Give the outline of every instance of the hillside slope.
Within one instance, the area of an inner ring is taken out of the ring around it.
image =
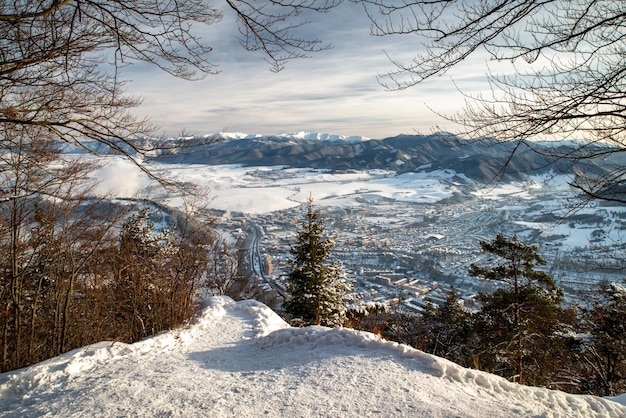
[[[268,136],[246,136],[239,139],[212,137],[208,140],[198,139],[194,142],[173,140],[169,146],[175,146],[168,152],[166,145],[159,154],[154,156],[155,161],[172,164],[201,164],[210,165],[241,164],[245,166],[280,166],[334,170],[369,170],[380,169],[403,173],[451,169],[478,183],[487,183],[495,180],[518,181],[526,179],[528,175],[544,173],[550,171],[572,173],[572,166],[567,161],[548,156],[556,151],[555,147],[536,146],[537,153],[526,146],[490,140],[468,141],[449,134],[440,133],[429,135],[401,135],[394,137],[372,140],[329,139],[320,135],[292,137]],[[586,171],[598,168],[593,161],[575,163]],[[562,145],[556,154],[568,154],[567,145]],[[601,161],[602,166],[608,165],[607,161]]]
[[[82,348],[28,368],[0,375],[0,415],[5,417],[44,416],[206,416],[219,417],[288,416],[292,417],[323,416],[361,417],[366,416],[463,417],[625,417],[626,408],[618,403],[596,397],[571,395],[556,391],[520,386],[489,374],[462,368],[450,362],[401,345],[380,340],[372,334],[346,329],[331,329],[320,327],[290,328],[269,308],[254,301],[234,302],[227,298],[211,298],[194,325],[130,345],[106,342]]]

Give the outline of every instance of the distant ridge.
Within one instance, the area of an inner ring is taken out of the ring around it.
[[[267,136],[223,133],[206,136],[210,142],[183,149],[163,152],[152,158],[165,163],[218,165],[229,164],[241,164],[247,166],[280,166],[335,170],[362,170],[381,169],[394,171],[398,173],[450,169],[472,180],[482,183],[497,181],[523,181],[528,175],[541,174],[551,170],[573,173],[569,163],[548,157],[549,153],[536,152],[525,146],[519,147],[511,159],[514,144],[487,139],[472,141],[465,140],[448,133],[439,133],[428,135],[402,135],[381,139],[301,132],[289,134],[282,134]],[[549,144],[550,150],[554,151],[555,144]]]
[[[197,139],[201,138],[217,140],[237,140],[263,138],[268,138],[302,140],[306,140],[350,142],[360,142],[369,140],[370,138],[359,136],[350,136],[325,133],[318,133],[303,131],[298,132],[282,133],[265,136],[258,134],[253,134],[234,132],[218,132],[198,137],[194,135],[194,136],[175,138],[170,138],[166,141],[173,141],[185,139]]]
[[[236,164],[247,166],[278,166],[332,170],[366,170],[379,169],[392,171],[400,174],[410,172],[428,172],[438,170],[452,170],[463,177],[482,184],[495,182],[524,181],[528,176],[548,173],[576,175],[580,173],[590,173],[601,176],[603,172],[626,166],[626,156],[621,153],[612,153],[605,159],[582,158],[579,162],[560,159],[553,156],[570,154],[575,155],[582,152],[574,141],[538,141],[532,143],[532,149],[526,145],[489,139],[467,140],[445,132],[441,132],[428,135],[401,135],[380,139],[301,131],[300,132],[265,135],[227,132],[162,139],[141,137],[129,140],[137,149],[147,150],[148,160],[166,163],[219,165]],[[89,149],[98,154],[107,154],[108,148],[97,142],[85,140],[83,149],[63,143],[58,145],[66,152],[79,153]],[[118,146],[132,154],[136,151],[120,140]],[[597,150],[600,145],[588,145],[584,152]]]

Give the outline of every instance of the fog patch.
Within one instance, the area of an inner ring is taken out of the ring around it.
[[[97,194],[124,198],[137,197],[143,189],[145,189],[149,182],[147,175],[141,170],[134,163],[123,157],[114,157],[107,160],[104,166],[95,172],[95,177],[97,181],[97,185],[95,190]]]

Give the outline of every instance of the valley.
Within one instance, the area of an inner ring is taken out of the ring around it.
[[[174,139],[144,161],[146,168],[184,186],[194,187],[205,195],[195,205],[208,208],[218,222],[218,229],[232,246],[240,245],[249,270],[267,287],[268,300],[282,297],[288,267],[289,249],[304,211],[303,205],[310,196],[327,220],[327,233],[337,236],[334,257],[343,264],[349,279],[354,282],[354,302],[383,302],[419,313],[429,301],[439,304],[453,286],[469,309],[477,292],[491,292],[500,284],[468,276],[469,264],[488,264],[492,261],[480,251],[480,241],[490,241],[499,233],[539,246],[539,254],[547,261],[543,267],[564,290],[566,301],[583,301],[601,280],[622,282],[626,265],[624,261],[626,218],[626,206],[601,200],[584,201],[570,185],[581,172],[597,173],[626,164],[621,153],[612,154],[611,160],[553,161],[548,158],[555,145],[534,144],[535,150],[526,148],[511,155],[511,144],[483,140],[470,143],[446,134],[401,136],[379,140],[303,133],[267,137],[224,133],[212,136]],[[118,158],[113,163],[115,175],[108,171],[104,183],[111,190],[177,207],[192,204],[181,197],[164,191]]]
[[[600,280],[621,281],[625,266],[620,256],[624,247],[621,237],[626,225],[626,207],[591,201],[583,208],[568,186],[566,177],[551,175],[532,177],[523,182],[502,183],[484,187],[452,171],[401,174],[385,171],[344,172],[276,167],[205,166],[168,166],[168,172],[178,180],[199,182],[212,191],[211,206],[224,234],[231,235],[231,242],[253,235],[242,250],[248,253],[248,267],[274,292],[283,293],[288,270],[289,248],[295,237],[296,226],[303,216],[303,204],[309,195],[327,219],[327,232],[336,236],[334,257],[343,263],[349,279],[354,280],[354,302],[382,302],[415,312],[421,311],[428,301],[439,304],[452,286],[459,292],[467,307],[471,309],[476,292],[492,292],[499,284],[469,276],[468,269],[472,261],[481,264],[490,262],[480,250],[480,241],[489,241],[499,233],[517,237],[526,243],[538,245],[540,254],[546,259],[545,268],[565,291],[566,299],[580,301]]]

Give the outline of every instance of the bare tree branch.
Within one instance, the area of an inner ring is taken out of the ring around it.
[[[484,94],[467,95],[464,109],[448,119],[461,125],[463,135],[472,138],[487,138],[524,143],[535,150],[533,139],[570,140],[570,146],[555,147],[546,153],[558,160],[569,161],[574,165],[590,160],[607,162],[604,172],[580,176],[574,186],[586,195],[626,202],[626,195],[604,194],[607,190],[621,190],[626,186],[623,170],[614,168],[626,165],[623,156],[626,139],[626,3],[606,0],[488,0],[479,2],[466,0],[361,0],[371,20],[373,33],[378,36],[412,35],[420,52],[409,63],[390,57],[396,69],[378,78],[382,85],[391,90],[408,88],[445,73],[468,58],[482,53],[497,61],[510,61],[514,63],[513,75],[501,75],[486,71],[492,89]]]

